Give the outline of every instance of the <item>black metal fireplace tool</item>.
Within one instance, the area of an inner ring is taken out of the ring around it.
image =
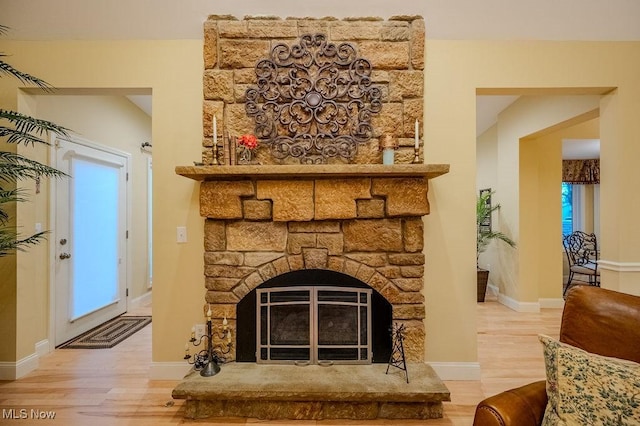
[[[403,343],[406,329],[404,324],[397,325],[397,323],[392,326],[391,332],[392,334],[392,349],[387,368],[385,375],[389,373],[389,367],[393,366],[405,372],[406,382],[409,383],[408,372]]]

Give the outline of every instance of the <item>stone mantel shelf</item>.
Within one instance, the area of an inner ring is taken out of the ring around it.
[[[340,178],[383,177],[387,178],[394,177],[402,178],[413,177],[421,177],[432,179],[449,172],[449,164],[396,164],[392,165],[372,164],[336,164],[334,165],[244,165],[180,166],[176,166],[175,170],[176,174],[198,181],[220,180],[261,179],[294,179],[305,178],[316,179],[320,178],[331,179]]]

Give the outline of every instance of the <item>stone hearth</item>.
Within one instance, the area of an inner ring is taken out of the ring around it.
[[[222,373],[210,378],[203,378],[195,371],[173,390],[174,399],[187,399],[185,417],[190,418],[223,417],[250,417],[264,419],[334,419],[338,418],[361,419],[385,418],[390,419],[426,419],[442,417],[442,401],[450,401],[449,391],[427,364],[410,364],[408,368],[410,383],[406,383],[403,371],[392,367],[386,375],[386,364],[356,365],[335,365],[328,367],[313,365],[304,367],[239,363],[224,365]]]

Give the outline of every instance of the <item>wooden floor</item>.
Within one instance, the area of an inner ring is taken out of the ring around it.
[[[151,361],[151,324],[128,339],[111,349],[93,350],[64,349],[55,351],[41,358],[38,370],[17,381],[0,383],[0,424],[31,425],[61,425],[70,426],[171,425],[191,423],[203,423],[219,425],[256,424],[281,425],[471,425],[476,403],[485,397],[510,388],[544,378],[542,350],[537,338],[538,332],[558,337],[561,309],[545,309],[540,313],[517,313],[493,301],[478,304],[478,332],[479,360],[482,371],[481,381],[445,381],[453,400],[444,404],[444,419],[424,421],[399,421],[395,420],[363,421],[263,421],[256,419],[212,419],[197,421],[184,420],[182,414],[184,402],[171,400],[171,391],[178,381],[153,381],[148,379]],[[36,419],[31,410],[55,412],[55,418],[47,420]],[[26,419],[9,421],[7,416],[11,413],[16,417],[24,415]]]

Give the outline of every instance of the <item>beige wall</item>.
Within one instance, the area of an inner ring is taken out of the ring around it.
[[[538,299],[558,299],[562,297],[562,267],[564,260],[564,253],[561,243],[561,199],[559,195],[562,173],[562,139],[599,139],[599,119],[595,118],[537,137],[523,138],[520,143],[520,163],[521,167],[520,184],[520,212],[521,222],[531,225],[521,228],[520,238],[523,243],[521,257],[531,260],[522,263],[523,267],[521,271],[522,286],[536,289]]]
[[[499,249],[500,257],[500,292],[509,298],[525,303],[538,302],[537,284],[537,275],[541,263],[530,249],[537,253],[536,244],[531,244],[531,239],[537,240],[538,233],[531,232],[539,226],[539,212],[541,204],[535,199],[540,196],[537,182],[533,188],[519,171],[525,157],[520,151],[520,139],[545,131],[598,108],[599,96],[524,96],[499,115],[498,162],[499,185],[497,196],[503,207],[500,211],[502,231],[513,236],[519,246],[518,250],[511,250],[503,245]],[[520,233],[529,231],[525,237]],[[555,160],[559,159],[556,151]],[[529,185],[523,188],[518,185]]]
[[[16,361],[16,303],[15,305],[17,287],[16,262],[16,256],[0,257],[0,343],[0,362],[5,361],[12,362]],[[16,209],[15,204],[3,206],[10,217],[10,221],[7,225],[15,225],[16,221]],[[16,145],[4,143],[4,138],[0,143],[0,149],[4,151],[16,152]],[[15,110],[17,103],[16,99],[1,103],[2,108]],[[4,98],[11,92],[0,84],[0,95]],[[1,83],[7,78],[0,78]]]
[[[59,88],[97,88],[135,90],[139,88],[150,88],[153,94],[154,196],[154,249],[156,253],[154,291],[154,361],[180,360],[192,324],[198,319],[203,295],[204,281],[202,270],[202,221],[198,215],[197,200],[197,184],[174,174],[174,166],[192,163],[200,158],[202,89],[202,43],[198,40],[187,41],[129,42],[62,42],[56,43],[2,42],[2,51],[21,53],[12,57],[12,65],[42,78]],[[47,334],[46,324],[29,313],[35,307],[24,302],[24,298],[17,296],[15,300],[5,301],[9,306],[16,305],[18,324],[24,319],[26,326],[19,328],[23,333],[29,329],[35,340]],[[25,293],[47,294],[42,283],[32,282],[26,271],[27,265],[37,263],[46,264],[49,254],[31,252],[27,256],[37,256],[38,260],[24,258],[23,267],[19,268],[18,288]],[[14,104],[18,93],[14,82],[3,79],[1,83],[7,96],[0,100],[2,106]],[[180,245],[175,242],[176,226],[187,225],[189,243]],[[32,204],[25,204],[21,216],[31,223],[38,213]],[[17,360],[29,355],[34,351],[32,342],[24,342],[17,354]],[[1,333],[15,333],[15,324],[0,325]],[[13,90],[3,85],[13,85]]]
[[[605,97],[601,104],[602,170],[603,174],[602,203],[611,206],[602,212],[603,256],[617,262],[638,262],[640,258],[640,229],[634,225],[640,212],[640,197],[635,197],[634,185],[640,172],[633,163],[640,155],[640,122],[637,118],[640,96],[640,58],[637,54],[640,43],[482,42],[428,40],[425,85],[425,162],[430,163],[451,163],[451,172],[432,181],[428,192],[433,213],[425,218],[426,254],[425,288],[427,317],[426,323],[427,337],[426,360],[439,362],[463,363],[476,361],[475,247],[474,242],[475,222],[473,209],[476,193],[475,101],[477,89],[511,88],[516,94],[522,88],[618,87],[617,91]],[[151,88],[153,92],[154,178],[154,297],[153,360],[157,362],[179,362],[192,324],[201,319],[201,302],[203,294],[202,221],[197,212],[198,185],[173,173],[175,165],[188,165],[200,158],[202,90],[202,40],[179,41],[57,42],[53,43],[4,42],[1,51],[21,53],[12,57],[14,65],[44,78],[59,87]],[[498,159],[498,188],[503,206],[510,211],[507,226],[519,225],[517,164],[519,156],[518,135],[508,157]],[[623,274],[611,271],[602,276],[604,286],[640,293],[631,273]],[[175,227],[187,225],[189,243],[175,244]],[[529,301],[532,295],[514,289],[514,297]],[[30,284],[20,281],[18,285],[28,289]]]
[[[561,209],[559,190],[561,179],[562,139],[599,139],[599,119],[588,119],[598,111],[585,115],[581,115],[566,122],[558,122],[565,114],[544,120],[546,127],[519,140],[519,198],[520,222],[528,225],[520,227],[518,250],[520,258],[524,260],[520,265],[520,282],[516,285],[537,292],[533,299],[560,299],[562,292],[562,266],[564,255],[560,239]],[[561,98],[550,96],[525,99],[513,106],[518,113],[506,110],[499,117],[498,123],[477,138],[477,169],[478,188],[495,187],[496,183],[498,129],[514,127],[521,128],[514,133],[528,134],[531,130],[530,123],[539,122],[540,111],[550,111],[549,105],[562,105]],[[511,249],[502,245],[493,244],[480,258],[481,266],[487,268],[492,265],[491,283],[500,287],[502,260]],[[571,125],[575,121],[588,120],[579,124]],[[594,214],[590,211],[591,221]]]
[[[619,87],[616,92],[603,98],[600,104],[603,166],[602,205],[609,203],[606,214],[603,208],[601,223],[616,221],[616,225],[602,225],[603,256],[618,262],[639,262],[640,246],[632,247],[630,239],[639,237],[640,229],[634,226],[633,216],[640,213],[640,197],[624,204],[619,193],[629,197],[634,181],[638,181],[638,171],[630,157],[621,156],[621,151],[637,156],[640,121],[633,117],[640,97],[640,81],[631,74],[640,72],[639,43],[505,42],[427,40],[427,52],[425,106],[425,158],[428,163],[451,163],[451,173],[431,182],[430,193],[433,213],[425,219],[427,271],[426,276],[427,317],[435,320],[427,321],[427,359],[434,361],[452,360],[465,361],[476,359],[475,321],[474,220],[473,204],[476,189],[475,140],[475,94],[503,94],[566,95],[607,93],[607,87]],[[504,213],[500,220],[505,230],[519,240],[519,233],[525,225],[519,221],[519,139],[546,126],[538,123],[528,132],[515,132],[507,147],[499,146],[497,189]],[[538,302],[537,289],[519,288],[519,271],[524,261],[518,249],[513,251],[515,259],[507,259],[514,269],[508,271],[509,295],[518,302]],[[610,271],[603,276],[603,286],[640,294],[636,273],[623,273]],[[585,111],[589,106],[574,105],[575,111],[567,114],[568,119]],[[567,103],[582,103],[582,99],[568,99]],[[621,226],[631,235],[622,235]],[[634,94],[636,101],[635,107],[630,100]]]

